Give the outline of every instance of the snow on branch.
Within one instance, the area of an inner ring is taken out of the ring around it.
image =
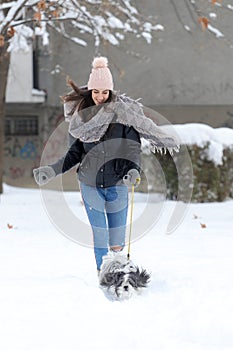
[[[231,5],[225,5],[222,0],[208,0],[204,1],[196,0],[189,0],[190,6],[192,6],[194,13],[197,17],[202,31],[208,30],[210,32],[215,35],[216,38],[225,38],[223,31],[216,27],[217,19],[218,17],[216,12],[220,13],[220,10],[223,17],[224,15],[222,11],[227,10],[232,10],[233,6]],[[231,38],[226,41],[231,42]],[[215,23],[213,26],[213,21],[215,21]]]
[[[33,37],[33,30],[29,27],[24,25],[20,25],[17,29],[17,30],[14,34],[9,41],[9,43],[8,52],[13,51],[17,52],[18,51],[22,51],[27,52],[29,49],[29,43],[31,42],[30,38],[31,40]]]
[[[12,4],[11,2],[11,6],[5,18],[0,26],[0,32],[4,32],[6,29],[10,24],[17,16],[23,9],[25,5],[27,2],[27,0],[19,0],[15,2]]]
[[[15,1],[2,1],[0,7],[0,47],[6,46],[13,50],[14,48],[13,42],[17,42],[16,48],[19,49],[19,35],[26,32],[20,27],[23,25],[29,27],[35,35],[41,35],[45,46],[49,44],[49,35],[48,28],[52,27],[59,33],[65,37],[80,45],[87,45],[89,36],[93,38],[97,47],[101,41],[106,41],[113,45],[119,45],[122,40],[126,40],[127,35],[133,35],[144,40],[149,44],[152,42],[155,30],[164,30],[164,26],[156,22],[155,17],[149,16],[150,20],[142,15],[131,0],[52,0],[48,1],[44,0],[19,0]],[[233,9],[233,5],[226,5],[220,0],[184,0],[188,15],[203,31],[207,30],[215,35],[216,38],[225,38],[224,31],[219,29],[217,25],[217,16],[214,12],[225,11],[231,12]],[[182,5],[175,1],[171,0],[178,20],[182,23],[185,31],[191,32],[191,27],[185,18],[183,21],[181,9]],[[22,39],[22,45],[25,49],[25,41]],[[18,36],[17,40],[12,38],[15,34]]]
[[[66,1],[62,0],[52,0],[48,1],[42,0],[17,0],[19,1],[3,2],[0,6],[0,18],[2,22],[0,26],[1,46],[7,44],[10,50],[14,50],[14,43],[17,50],[19,49],[21,41],[23,50],[25,48],[25,26],[32,29],[35,35],[41,35],[43,39],[43,43],[47,46],[49,37],[48,30],[48,26],[52,27],[62,35],[80,45],[87,45],[88,36],[92,36],[95,40],[95,45],[98,46],[102,40],[107,41],[113,45],[119,45],[121,40],[125,39],[127,33],[143,38],[149,43],[151,42],[153,37],[152,33],[156,28],[157,23],[151,23],[142,16],[130,0],[70,0]],[[20,40],[20,34],[24,39]]]

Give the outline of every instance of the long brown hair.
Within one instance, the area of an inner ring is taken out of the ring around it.
[[[79,111],[80,117],[82,118],[84,122],[86,122],[92,118],[100,108],[99,106],[96,106],[92,98],[92,91],[87,89],[87,86],[81,87],[80,88],[76,85],[74,81],[70,79],[67,80],[67,85],[68,85],[74,90],[60,97],[64,103],[71,102],[73,102],[73,106],[69,112],[68,111],[68,115],[72,116],[76,110]],[[113,98],[113,94],[111,90],[109,92],[109,96],[106,102],[111,102]],[[84,110],[87,109],[85,114]],[[93,105],[93,108],[89,108],[87,107],[92,107]]]

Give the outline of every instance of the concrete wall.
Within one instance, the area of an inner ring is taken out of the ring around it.
[[[31,46],[28,52],[12,52],[11,55],[10,66],[8,76],[7,86],[6,93],[6,103],[41,103],[45,101],[45,93],[33,88],[33,51]]]
[[[229,116],[232,112],[233,76],[232,63],[233,47],[230,42],[233,32],[232,11],[214,7],[209,2],[206,9],[207,13],[215,11],[218,15],[214,25],[219,28],[225,33],[225,38],[217,39],[214,34],[202,30],[197,17],[188,1],[172,2],[168,0],[158,1],[150,0],[145,3],[138,0],[136,3],[140,10],[155,17],[156,23],[164,25],[164,31],[154,32],[154,37],[152,42],[149,46],[145,41],[129,35],[119,48],[104,44],[97,50],[93,47],[93,42],[90,38],[88,47],[81,47],[51,32],[50,41],[50,46],[47,50],[41,49],[40,53],[41,71],[40,81],[41,87],[48,91],[48,103],[52,105],[59,105],[59,96],[66,91],[66,77],[70,75],[79,85],[86,84],[90,72],[92,58],[98,53],[108,56],[115,83],[115,88],[136,98],[141,97],[144,104],[154,108],[160,107],[170,109],[168,116],[172,113],[172,122],[188,122],[195,119],[202,120],[202,115],[206,114],[206,121],[212,125],[216,125],[216,120],[220,120],[218,125],[225,125],[229,120]],[[213,106],[221,106],[221,115],[213,114]],[[189,25],[191,31],[189,32],[184,29],[184,25]],[[208,3],[208,1],[204,1],[195,3]],[[198,114],[198,107],[200,111],[200,118]],[[176,6],[176,12],[174,8],[174,2]]]
[[[29,116],[36,116],[38,119],[38,135],[5,135],[4,146],[3,153],[4,151],[4,181],[9,184],[19,186],[24,185],[31,186],[35,186],[35,184],[32,173],[32,169],[40,165],[41,155],[45,145],[51,134],[56,127],[63,120],[62,109],[60,108],[50,108],[44,104],[20,103],[7,104],[6,114],[7,118],[11,118],[11,117],[20,119]],[[56,157],[60,156],[62,147],[66,149],[67,130],[65,130],[62,135],[58,136],[59,140],[51,144],[50,151],[51,157],[57,158]],[[56,147],[60,143],[60,148]],[[48,160],[51,161],[52,158]]]

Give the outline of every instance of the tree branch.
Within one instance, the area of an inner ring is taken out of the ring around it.
[[[5,34],[11,22],[16,18],[18,14],[22,9],[24,7],[28,0],[24,0],[22,1],[18,0],[18,7],[16,3],[16,7],[12,7],[8,12],[6,17],[4,21],[6,22],[5,25],[3,21],[2,33]]]
[[[46,23],[53,22],[62,22],[71,20],[75,20],[78,19],[78,16],[74,17],[63,17],[51,19],[46,18],[39,21],[36,19],[32,18],[24,20],[21,20],[14,23],[15,22],[11,23],[12,28],[13,27],[15,27],[19,25],[31,23],[38,22],[48,22]]]

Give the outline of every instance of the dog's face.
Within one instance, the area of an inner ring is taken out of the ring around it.
[[[110,254],[110,253],[103,258],[103,264],[102,264],[99,277],[100,285],[105,288],[114,296],[121,299],[131,297],[134,293],[142,288],[146,287],[150,279],[150,275],[143,269],[140,270],[133,262],[127,259],[127,257],[119,253],[117,254]]]
[[[117,296],[117,298],[129,298],[137,291],[141,288],[146,287],[150,279],[150,275],[144,270],[140,271],[138,267],[135,268],[128,272],[125,271],[125,267],[120,271],[118,267],[117,271],[108,272],[102,275],[102,279],[100,281],[100,285],[108,288],[109,291]]]

